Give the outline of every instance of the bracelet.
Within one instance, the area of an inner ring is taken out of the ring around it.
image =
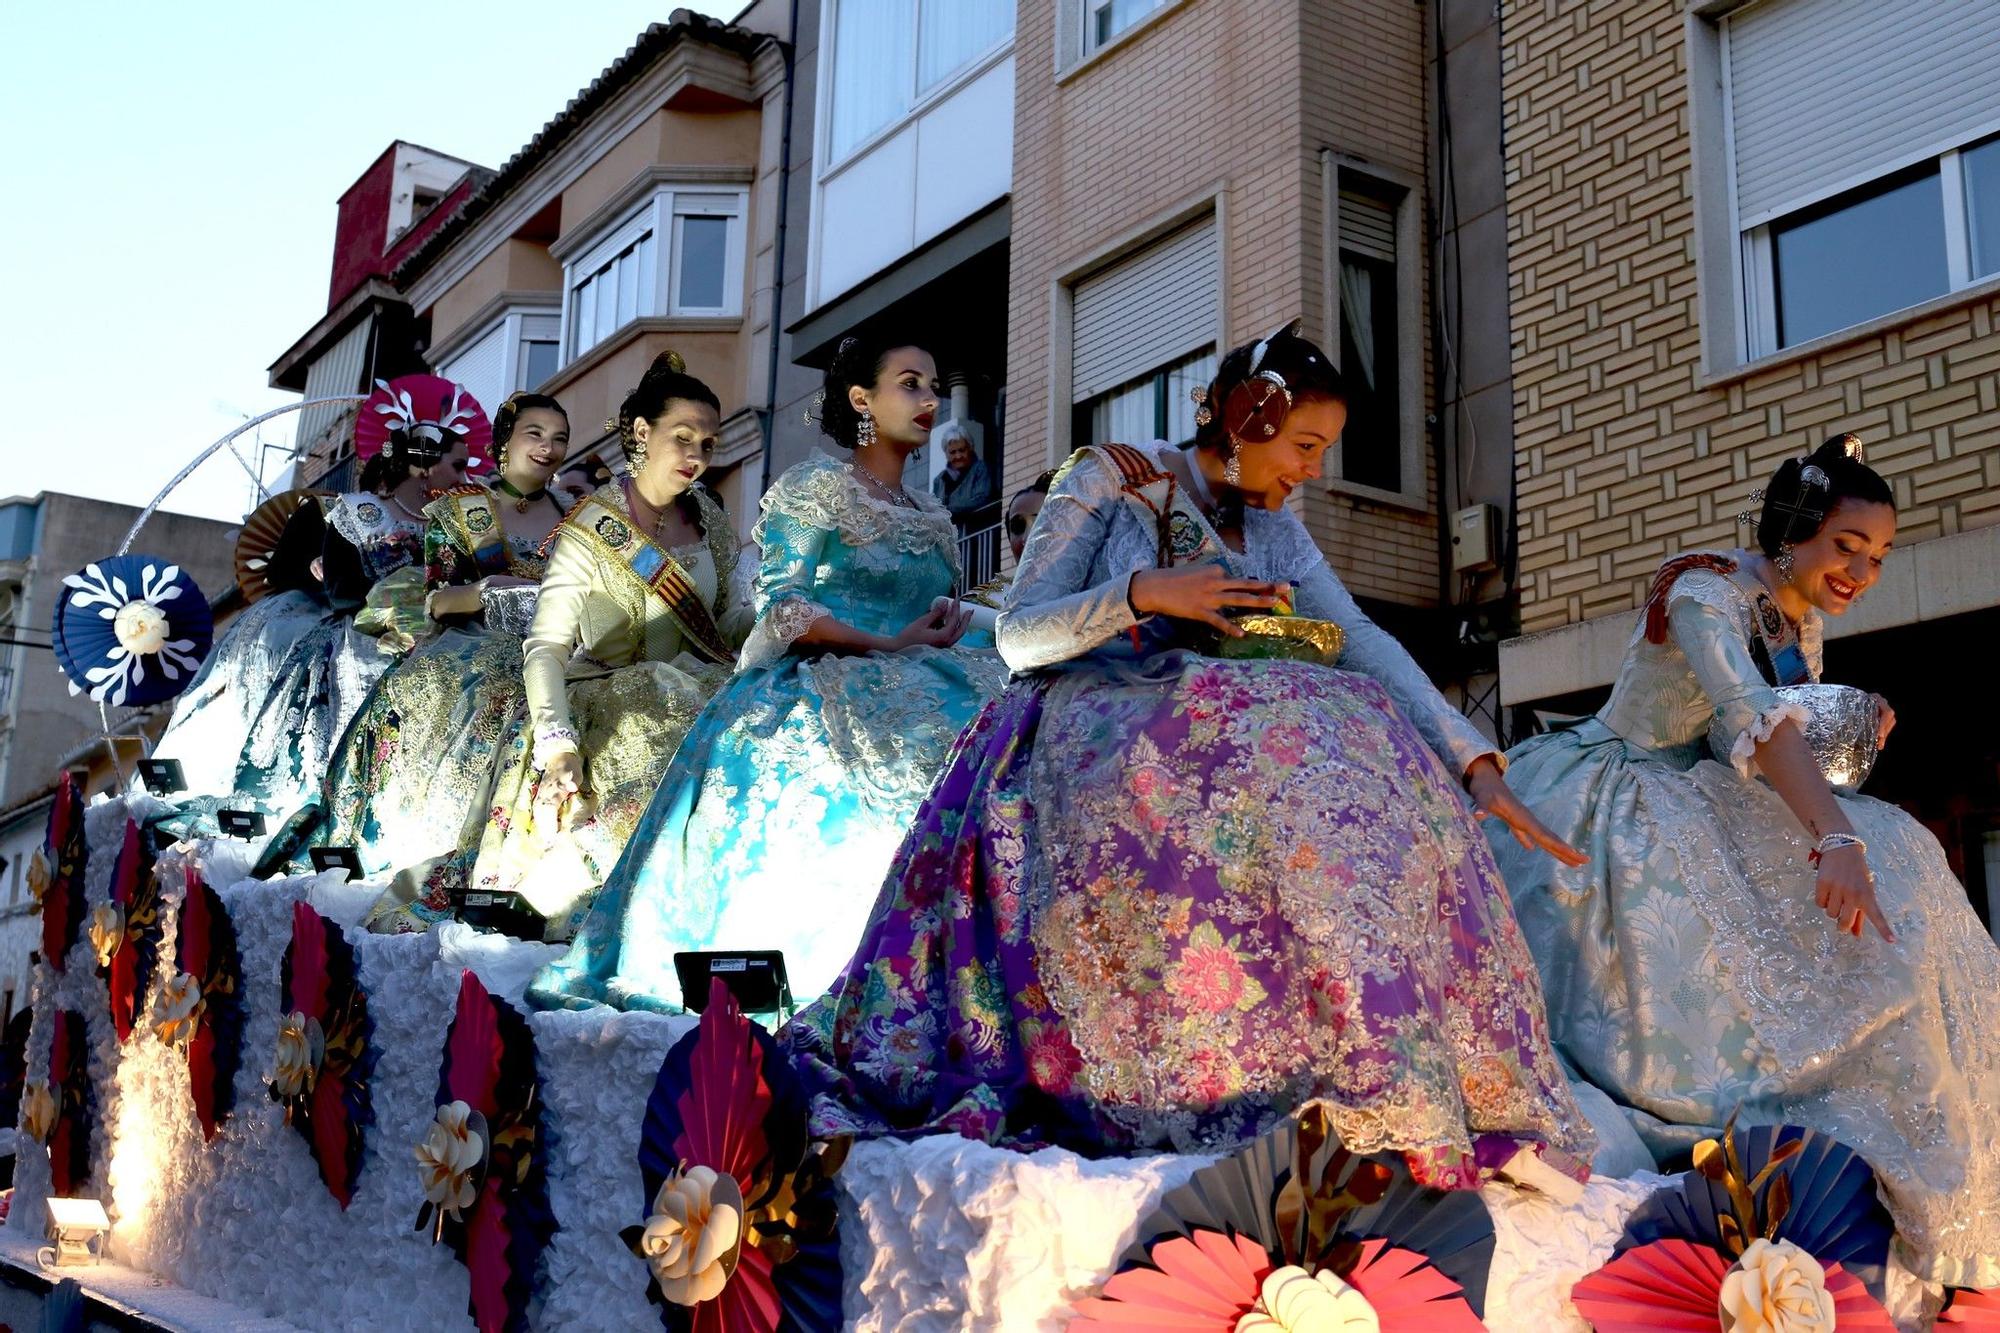
[[[1809,854],[1808,859],[1810,864],[1818,865],[1826,852],[1852,846],[1865,852],[1868,844],[1856,834],[1843,832],[1833,832],[1822,837]]]

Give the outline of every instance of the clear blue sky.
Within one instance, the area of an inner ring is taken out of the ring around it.
[[[0,393],[11,421],[0,456],[0,497],[56,489],[142,505],[200,448],[246,418],[297,397],[266,387],[266,367],[325,311],[336,198],[390,141],[401,138],[496,168],[673,3],[598,0],[574,6],[509,0],[275,4],[217,0],[0,4],[0,45],[10,56],[0,86],[0,181]],[[248,475],[223,452],[176,492],[167,508],[234,520],[251,494]],[[742,0],[699,0],[685,7],[726,18],[742,11]],[[279,418],[265,438],[288,443],[291,419]]]

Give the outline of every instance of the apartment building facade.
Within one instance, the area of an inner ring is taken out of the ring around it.
[[[2000,881],[2000,735],[1983,711],[1966,712],[1962,690],[2000,623],[2000,79],[2000,11],[1985,5],[1880,6],[1845,0],[1660,5],[1631,0],[1502,0],[1502,45],[1522,637],[1501,648],[1502,696],[1509,705],[1569,713],[1592,708],[1614,675],[1655,565],[1674,551],[1749,542],[1735,517],[1781,460],[1843,430],[1858,433],[1897,494],[1901,532],[1880,584],[1855,611],[1829,624],[1828,674],[1887,694],[1901,719],[1869,790],[1905,804],[1936,830],[1982,912]]]

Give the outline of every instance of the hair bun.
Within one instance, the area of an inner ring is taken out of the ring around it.
[[[1824,469],[1828,463],[1842,461],[1865,463],[1865,451],[1863,443],[1859,436],[1849,432],[1828,438],[1803,462],[1818,465]]]
[[[683,375],[687,373],[686,363],[681,354],[668,348],[656,356],[646,372],[648,376],[665,375]]]

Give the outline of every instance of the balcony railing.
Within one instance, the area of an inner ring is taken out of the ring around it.
[[[976,587],[994,578],[999,571],[1003,526],[1000,507],[997,503],[969,512],[961,520],[954,518],[959,527],[959,557],[966,589]]]

